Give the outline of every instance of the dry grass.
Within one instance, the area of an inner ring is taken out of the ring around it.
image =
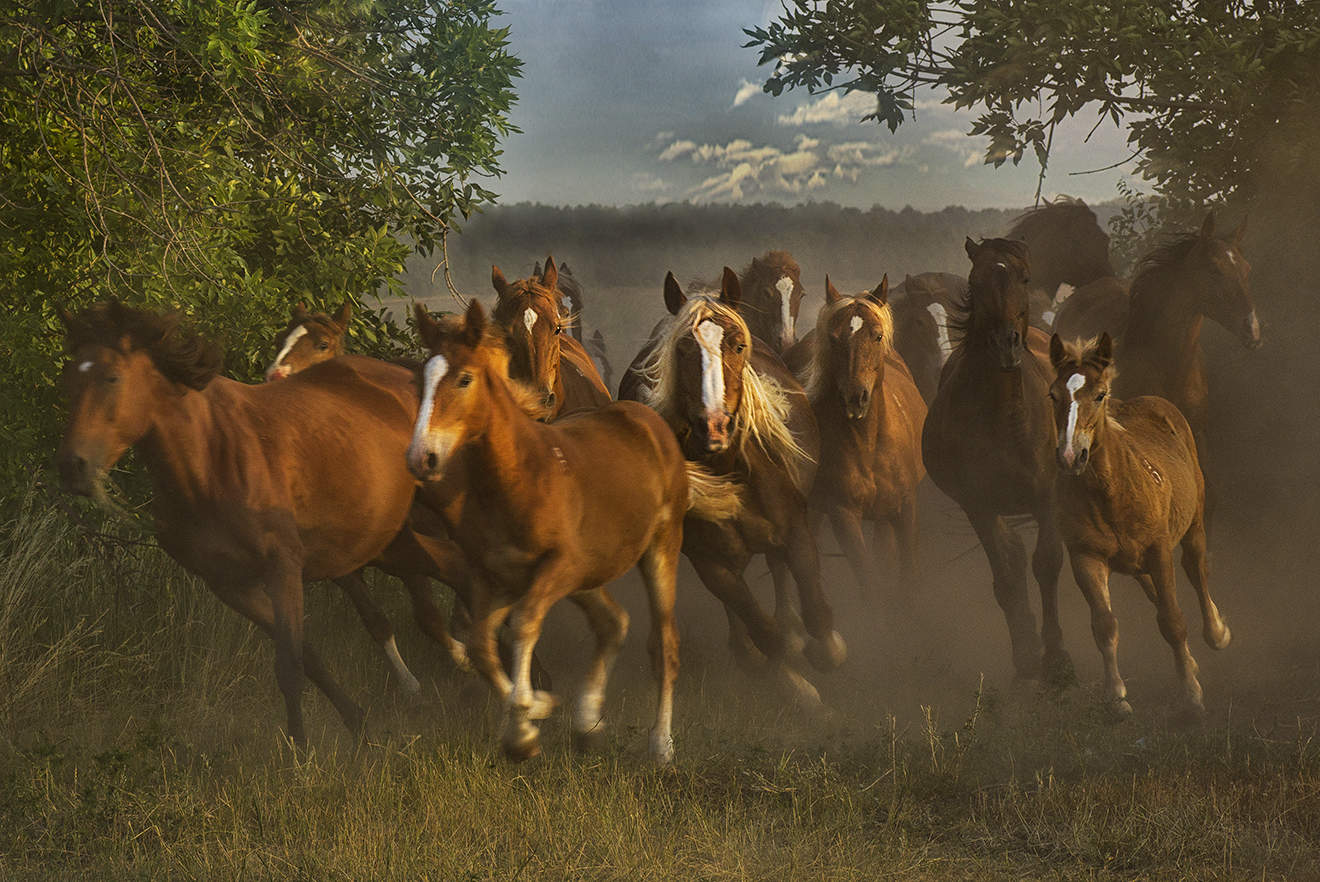
[[[277,736],[282,716],[268,644],[151,548],[112,553],[79,540],[63,518],[28,504],[0,535],[0,879],[265,879],[1141,879],[1320,878],[1320,760],[1311,719],[1213,724],[1193,734],[1169,732],[1158,717],[1116,725],[1103,724],[1083,689],[1055,698],[961,683],[956,695],[905,722],[835,695],[839,716],[826,725],[799,719],[756,691],[757,680],[731,670],[721,648],[691,640],[677,707],[678,767],[664,773],[648,767],[643,754],[651,691],[640,653],[625,658],[608,707],[616,728],[603,755],[573,756],[561,717],[546,726],[546,756],[525,766],[510,766],[493,747],[496,711],[481,688],[451,670],[408,624],[401,597],[391,611],[406,655],[427,687],[419,699],[402,696],[388,682],[383,663],[338,595],[311,589],[312,637],[344,647],[332,664],[356,695],[374,696],[369,742],[356,749],[321,698],[308,692],[311,755],[295,758]]]

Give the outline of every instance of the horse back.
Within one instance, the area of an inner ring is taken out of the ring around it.
[[[1089,339],[1107,331],[1116,340],[1121,340],[1128,321],[1129,299],[1127,288],[1120,279],[1111,276],[1098,279],[1077,288],[1059,307],[1053,325],[1054,331],[1065,339]]]

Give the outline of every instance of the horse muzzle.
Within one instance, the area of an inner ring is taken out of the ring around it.
[[[57,458],[57,466],[63,488],[72,494],[87,497],[100,497],[105,470],[94,463],[103,461],[104,457],[96,455],[94,451],[76,451],[66,448],[61,450]]]
[[[1263,340],[1259,320],[1254,309],[1245,320],[1239,336],[1244,348],[1251,351],[1258,349],[1262,346]]]
[[[286,378],[292,374],[292,370],[285,364],[271,366],[265,373],[265,380],[268,382],[280,379]]]
[[[865,388],[851,393],[844,397],[844,409],[849,420],[863,420],[868,415],[871,402],[871,392]]]
[[[1070,475],[1079,475],[1084,472],[1090,461],[1088,446],[1076,451],[1061,445],[1056,450],[1058,465],[1063,472]]]
[[[698,431],[694,433],[702,443],[701,445],[705,453],[719,453],[728,449],[730,442],[730,417],[722,411],[708,413],[698,422],[696,427]]]

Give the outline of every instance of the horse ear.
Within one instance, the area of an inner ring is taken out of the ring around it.
[[[825,297],[827,304],[833,304],[842,299],[842,295],[832,283],[827,273],[825,280]]]
[[[572,273],[567,263],[561,261],[559,268],[560,275],[572,276]]]
[[[664,283],[664,298],[667,309],[671,315],[678,315],[687,300],[671,270],[666,276]]]
[[[474,298],[469,303],[465,314],[464,333],[464,341],[473,348],[479,345],[485,333],[487,321],[485,311],[480,302]]]
[[[293,306],[292,313],[292,317],[295,322],[300,322],[306,319],[310,315],[304,303],[300,301]]]
[[[441,330],[439,325],[431,315],[423,304],[419,302],[414,302],[414,316],[419,336],[424,346],[429,350],[434,350],[439,341]]]
[[[539,260],[535,262],[532,274],[533,276],[540,277],[542,273],[542,265]]]
[[[353,306],[351,298],[346,298],[333,319],[334,323],[342,330],[346,330],[351,320],[353,312]]]
[[[1063,363],[1065,355],[1063,342],[1058,333],[1054,333],[1051,337],[1049,355],[1051,363],[1057,370]]]
[[[541,277],[541,284],[546,287],[552,290],[556,289],[558,285],[558,272],[556,265],[552,256],[548,256],[545,263],[544,271]]]
[[[980,247],[970,237],[966,237],[965,240],[964,247],[968,257],[974,261]]]
[[[1247,227],[1248,220],[1248,216],[1244,215],[1242,220],[1232,235],[1232,240],[1235,247],[1240,247]]]
[[[1213,212],[1209,212],[1206,217],[1202,225],[1200,234],[1203,239],[1209,239],[1213,237],[1215,232],[1215,221]]]
[[[883,306],[887,304],[887,300],[889,289],[889,285],[886,272],[882,277],[881,283],[868,294],[868,298],[879,305]]]
[[[1102,369],[1106,369],[1112,364],[1113,358],[1113,345],[1111,335],[1106,331],[1101,334],[1097,343],[1096,350],[1096,356],[1101,365]]]
[[[736,273],[729,266],[724,267],[721,285],[720,302],[731,308],[737,308],[742,298],[741,284]]]
[[[491,279],[493,288],[501,299],[507,296],[507,293],[510,286],[504,275],[497,265],[492,265]]]
[[[55,307],[56,315],[66,330],[66,334],[71,336],[76,333],[82,330],[82,324],[73,313],[62,305],[58,304]]]

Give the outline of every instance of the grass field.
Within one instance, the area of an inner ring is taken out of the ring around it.
[[[675,727],[678,763],[658,772],[644,759],[652,696],[644,651],[645,619],[630,581],[618,591],[634,608],[634,629],[606,703],[613,731],[603,754],[574,755],[562,713],[546,723],[545,756],[520,767],[504,762],[495,745],[498,709],[478,682],[454,671],[410,623],[401,591],[381,578],[378,593],[399,628],[401,648],[425,686],[420,697],[401,694],[347,604],[330,588],[309,588],[309,639],[326,648],[334,671],[370,708],[369,737],[354,746],[321,696],[307,692],[311,751],[298,757],[280,741],[283,718],[270,645],[153,547],[106,544],[77,533],[66,514],[30,501],[0,533],[0,879],[1238,879],[1320,879],[1320,651],[1305,618],[1277,601],[1308,586],[1300,576],[1243,581],[1264,565],[1247,553],[1216,558],[1218,593],[1238,643],[1219,656],[1197,643],[1211,719],[1198,731],[1172,731],[1166,710],[1176,695],[1170,659],[1136,587],[1118,593],[1124,667],[1138,715],[1121,725],[1107,722],[1093,700],[1099,671],[1080,599],[1065,577],[1065,628],[1082,683],[1056,696],[1010,679],[1004,630],[969,535],[937,500],[928,507],[925,559],[931,582],[913,619],[857,603],[837,561],[827,560],[852,658],[844,670],[817,680],[835,714],[822,722],[785,708],[760,677],[736,668],[723,645],[721,613],[686,574],[680,608],[685,641]],[[568,695],[587,648],[586,627],[571,615],[555,614],[544,651],[560,693]],[[1264,529],[1241,540],[1265,560],[1272,534]]]

